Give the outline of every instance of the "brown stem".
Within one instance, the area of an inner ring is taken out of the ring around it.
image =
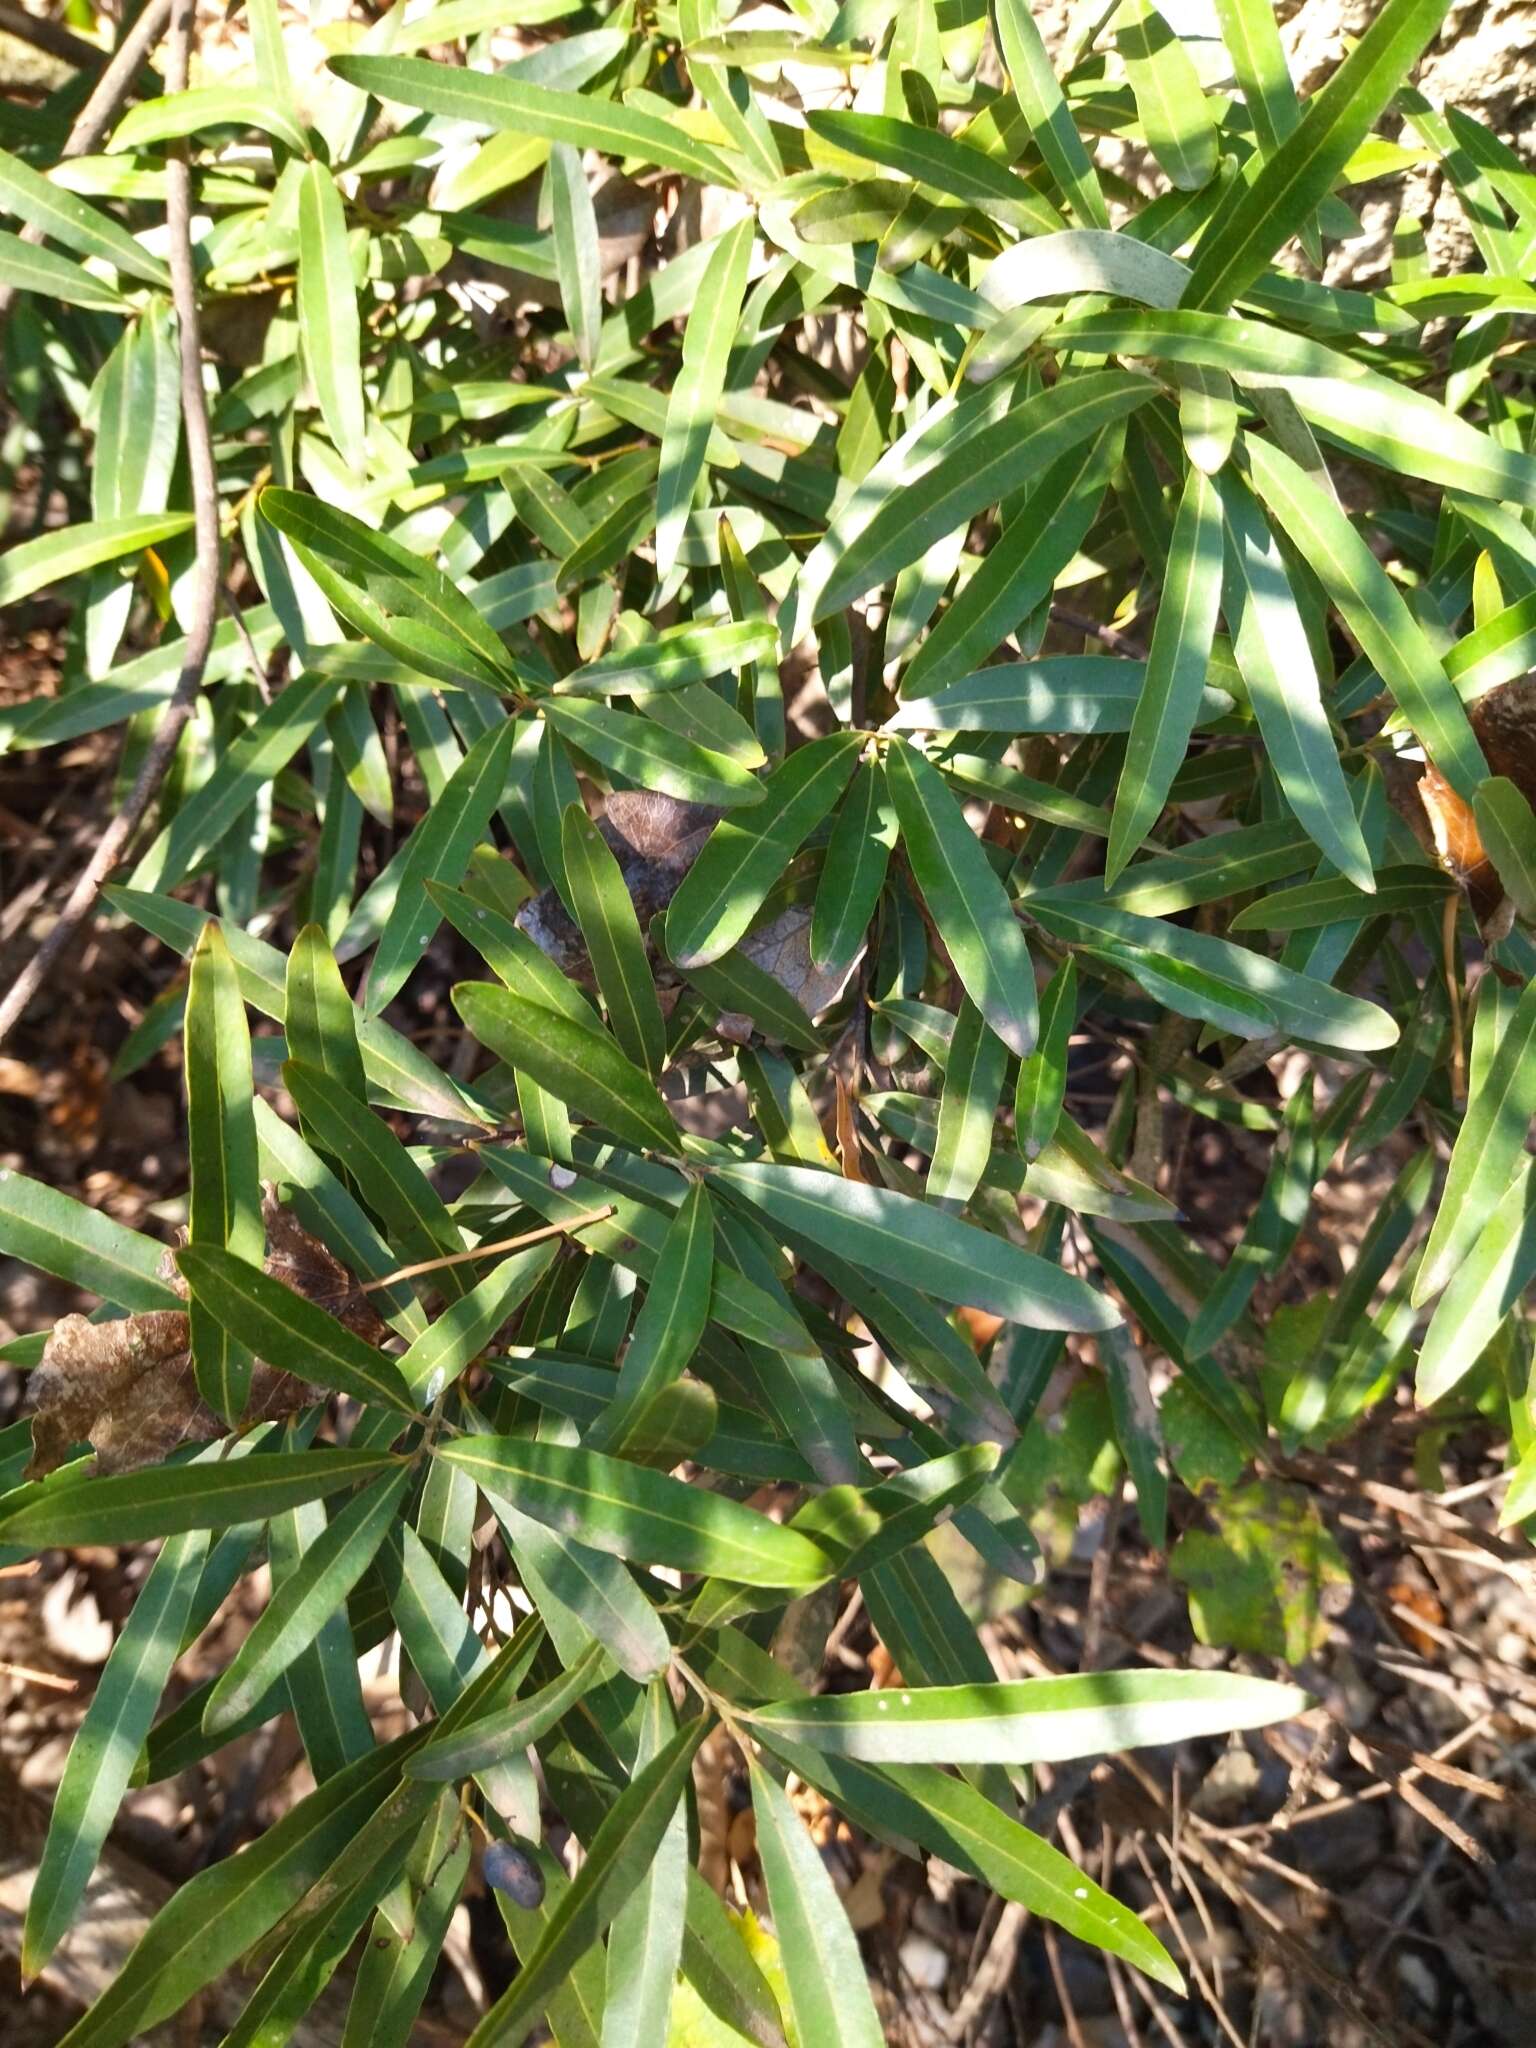
[[[195,578],[180,673],[173,692],[127,798],[104,832],[47,936],[0,1005],[0,1045],[5,1040],[90,917],[103,886],[126,849],[166,775],[199,692],[214,631],[220,583],[220,529],[218,491],[202,377],[199,308],[190,233],[190,172],[182,149],[167,162],[167,216],[172,295],[178,321],[182,403],[194,510]],[[195,0],[175,0],[166,77],[169,92],[185,90]]]

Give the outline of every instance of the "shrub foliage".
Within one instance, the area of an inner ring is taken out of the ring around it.
[[[790,1771],[872,1835],[933,1855],[1168,1984],[1179,1975],[1153,1931],[1017,1818],[1030,1765],[1259,1724],[1297,1711],[1295,1687],[1241,1671],[1118,1670],[1002,1683],[942,1559],[969,1553],[1024,1598],[1071,1505],[1125,1470],[1148,1545],[1168,1543],[1206,1640],[1304,1662],[1336,1553],[1285,1461],[1346,1433],[1417,1352],[1420,1397],[1530,1435],[1522,1293],[1536,1271],[1527,1123],[1536,1104],[1536,836],[1521,684],[1536,647],[1536,475],[1520,322],[1535,305],[1536,184],[1500,140],[1408,84],[1446,0],[1388,0],[1326,87],[1298,101],[1267,0],[1215,0],[1221,40],[1130,0],[1049,54],[1025,0],[805,0],[735,22],[712,1],[451,0],[341,30],[323,74],[293,78],[275,0],[251,0],[249,73],[187,86],[182,5],[160,94],[142,66],[81,148],[81,86],[0,114],[9,466],[30,476],[37,523],[0,561],[0,598],[67,600],[64,687],[6,712],[5,743],[33,753],[119,730],[130,856],[100,907],[188,960],[117,1057],[124,1074],[180,1037],[191,1155],[184,1244],[175,1253],[19,1174],[0,1175],[0,1245],[106,1305],[11,1347],[37,1411],[0,1436],[3,1558],[74,1544],[160,1543],[69,1757],[26,1926],[28,1974],[65,1938],[121,1799],[281,1715],[294,1716],[317,1787],[256,1841],[179,1890],[69,2043],[130,2043],[238,1963],[252,1989],[227,2044],[283,2041],[365,1929],[347,2040],[405,2041],[474,1854],[493,1884],[522,1967],[473,2042],[663,2043],[686,1998],[725,2041],[878,2042],[853,1935],[783,1781]],[[779,1949],[772,1965],[692,1866],[688,1789],[704,1741],[740,1746]],[[1270,1166],[1225,1262],[1199,1249],[1159,1184],[1167,1108],[1258,1135]],[[1371,287],[1323,282],[1364,186],[1429,162],[1462,203],[1468,267],[1434,274],[1406,217]],[[1320,1175],[1391,1143],[1400,1164],[1346,1278],[1324,1289],[1297,1256]],[[856,1586],[901,1678],[889,1691],[812,1692],[839,1587]],[[267,1565],[272,1598],[226,1671],[162,1707],[178,1658],[243,1575]],[[365,1712],[358,1657],[396,1639],[409,1728],[385,1741]],[[1037,1411],[1069,1368],[1074,1391],[1049,1429]],[[1527,1452],[1507,1512],[1536,1501]]]

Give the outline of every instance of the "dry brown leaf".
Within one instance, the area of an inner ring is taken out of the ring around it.
[[[57,1322],[31,1380],[33,1455],[25,1476],[38,1479],[62,1465],[75,1443],[90,1442],[100,1475],[130,1472],[161,1461],[181,1444],[213,1442],[227,1433],[227,1425],[198,1395],[186,1313],[162,1309],[100,1324],[74,1313]],[[347,1270],[268,1191],[262,1208],[268,1243],[265,1271],[295,1292],[306,1296],[367,1341],[378,1343],[388,1332]],[[282,1418],[322,1398],[325,1390],[258,1360],[253,1367],[250,1395],[244,1418],[247,1423]],[[180,1294],[186,1291],[169,1252],[161,1263],[162,1277]]]

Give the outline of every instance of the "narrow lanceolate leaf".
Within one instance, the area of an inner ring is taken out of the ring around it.
[[[632,1897],[621,1906],[610,1930],[602,2048],[641,2048],[670,2038],[670,2021],[687,1915],[690,1868],[687,1810],[680,1804],[664,1834],[649,1868]],[[647,1689],[636,1763],[643,1766],[662,1751],[674,1732],[675,1718],[666,1684],[658,1679]]]
[[[1194,63],[1162,14],[1147,0],[1125,0],[1116,17],[1116,45],[1124,65],[1147,141],[1159,165],[1176,188],[1194,191],[1209,182],[1217,168],[1219,148],[1214,110],[1205,97]]]
[[[1068,204],[1084,226],[1103,230],[1111,224],[1095,168],[1068,109],[1061,85],[1028,0],[995,0],[994,16],[1001,53],[1021,112],[1030,126],[1031,137]]]
[[[338,1773],[294,1807],[245,1850],[197,1874],[171,1895],[93,2007],[65,2036],[71,2048],[121,2048],[144,2039],[205,1986],[217,1980],[295,1905],[356,1842],[364,1828],[388,1827],[396,1809],[402,1831],[412,1831],[432,1796],[429,1788],[402,1785],[400,1773],[406,1757],[426,1738],[423,1728],[375,1750]]]
[[[650,639],[608,653],[565,676],[555,686],[556,694],[580,694],[608,698],[676,690],[720,676],[749,662],[771,657],[777,644],[777,630],[766,619],[744,619],[721,623],[689,622],[667,630]]]
[[[567,143],[556,143],[551,150],[548,175],[557,271],[566,318],[583,369],[592,369],[601,321],[601,265],[597,219],[579,151]]]
[[[499,1259],[470,1291],[449,1304],[413,1342],[398,1361],[403,1380],[424,1405],[429,1405],[474,1360],[543,1276],[557,1250],[554,1240]]]
[[[538,1741],[561,1721],[581,1698],[612,1675],[613,1665],[602,1641],[593,1641],[571,1666],[548,1684],[498,1711],[481,1715],[448,1735],[435,1738],[409,1762],[408,1775],[438,1783],[470,1777]]]
[[[656,568],[663,583],[672,572],[694,494],[704,470],[706,448],[723,392],[729,355],[740,322],[756,230],[755,218],[750,215],[725,232],[713,247],[684,330],[681,363],[668,404],[657,487]]]
[[[1536,814],[1520,789],[1509,777],[1490,777],[1477,788],[1473,807],[1479,836],[1507,894],[1523,917],[1536,919]]]
[[[503,73],[495,76],[406,57],[357,55],[333,58],[328,67],[352,84],[383,99],[496,130],[592,148],[674,170],[729,189],[736,183],[726,159],[705,145],[693,141],[681,123],[578,92],[547,87]]]
[[[1257,491],[1322,584],[1443,777],[1468,801],[1486,771],[1481,752],[1457,693],[1424,632],[1379,560],[1335,501],[1283,452],[1252,434],[1243,438]]]
[[[107,1303],[133,1312],[180,1309],[181,1297],[158,1273],[164,1255],[163,1246],[59,1191],[7,1168],[0,1170],[0,1251],[31,1266],[101,1296]]]
[[[977,513],[999,502],[1069,449],[1147,402],[1154,392],[1146,380],[1116,371],[1096,371],[1068,377],[1008,410],[991,432],[963,440],[913,483],[893,476],[885,497],[841,551],[814,600],[814,620],[820,620],[896,574]]]
[[[820,1853],[782,1786],[753,1758],[749,1765],[757,1842],[796,2035],[801,2043],[838,2043],[840,2048],[881,2048],[886,2036],[874,2007],[858,1942]]]
[[[324,422],[340,455],[352,470],[361,473],[365,466],[365,416],[361,358],[361,327],[343,203],[331,171],[314,160],[302,169],[298,203],[299,253],[295,301],[304,360]]]
[[[1036,1029],[1036,999],[1033,967],[1023,933],[999,878],[939,770],[914,748],[899,739],[888,747],[885,758],[888,785],[900,824],[902,841],[919,889],[968,995],[1003,1043],[1022,1058],[1032,1050]]]
[[[328,1450],[286,1454],[258,1454],[214,1465],[164,1466],[124,1475],[113,1475],[33,1498],[0,1519],[0,1541],[40,1548],[107,1543],[126,1544],[266,1519],[301,1504],[375,1477],[394,1466],[394,1459],[360,1451]]]
[[[289,1057],[328,1074],[360,1104],[367,1104],[366,1075],[357,1038],[357,1015],[323,930],[313,923],[301,931],[290,954],[285,991],[284,1030]]]
[[[771,1223],[793,1235],[813,1265],[818,1245],[852,1266],[957,1305],[972,1305],[1031,1327],[1091,1330],[1114,1326],[1121,1318],[1112,1304],[1079,1279],[1009,1241],[895,1191],[857,1184],[832,1173],[771,1162],[713,1166],[712,1179],[747,1202]]]
[[[1536,458],[1477,429],[1431,397],[1377,377],[1356,379],[1334,375],[1285,378],[1283,388],[1303,417],[1329,440],[1391,472],[1420,477],[1473,494],[1536,507]]]
[[[1007,1063],[1007,1048],[987,1024],[973,1002],[964,1001],[955,1023],[940,1101],[936,1140],[926,1186],[927,1199],[957,1208],[963,1207],[980,1181],[991,1155],[994,1122]]]
[[[226,1253],[239,1261],[261,1261],[265,1243],[253,1102],[253,1080],[249,1032],[235,968],[219,927],[206,926],[192,957],[185,1025],[185,1062],[190,1180],[189,1239],[192,1247]],[[195,1298],[189,1308],[191,1344],[199,1393],[231,1426],[238,1422],[249,1392],[252,1361],[249,1333],[231,1327]]]
[[[1321,685],[1305,629],[1278,546],[1246,488],[1229,473],[1218,482],[1231,546],[1225,606],[1236,652],[1279,784],[1293,813],[1325,856],[1365,891],[1374,888],[1372,865],[1352,804],[1322,698]]]
[[[1111,656],[1047,656],[1022,662],[1000,662],[974,672],[933,697],[900,703],[887,725],[889,730],[974,731],[1013,733],[1090,734],[1130,730],[1145,678],[1145,663]],[[1229,709],[1232,701],[1223,691],[1207,688],[1202,695],[1198,717],[1203,723]]]
[[[1117,793],[1105,863],[1106,887],[1121,873],[1160,814],[1198,718],[1221,599],[1224,552],[1221,501],[1212,482],[1200,468],[1190,466],[1176,519],[1144,681],[1132,723]]]
[[[400,860],[395,898],[379,938],[367,978],[366,1013],[376,1017],[398,993],[424,952],[437,926],[426,885],[434,880],[456,885],[475,845],[483,838],[491,816],[503,796],[518,728],[512,719],[500,719],[477,739],[411,836]]]
[[[595,1452],[512,1437],[469,1437],[438,1445],[437,1454],[462,1467],[493,1493],[508,1495],[528,1515],[589,1545],[638,1563],[665,1565],[749,1585],[799,1588],[822,1582],[832,1565],[818,1544],[721,1495],[702,1491],[662,1473]]]
[[[1419,1355],[1415,1394],[1425,1408],[1446,1395],[1474,1368],[1506,1317],[1517,1310],[1536,1274],[1536,1175],[1529,1160],[1523,1160],[1511,1185],[1455,1271],[1431,1318]]]
[[[815,1696],[775,1704],[749,1717],[766,1731],[861,1761],[878,1764],[1055,1762],[1190,1739],[1237,1728],[1265,1726],[1305,1711],[1309,1697],[1297,1686],[1221,1673],[1129,1670],[1010,1683],[953,1685]]]
[[[229,745],[206,781],[187,798],[132,871],[129,887],[166,892],[180,885],[215,848],[312,735],[344,686],[336,679],[308,673],[283,689]]]
[[[851,965],[864,941],[876,909],[899,830],[881,762],[876,756],[862,763],[831,832],[814,907],[810,939],[811,958],[817,967],[835,974]]]
[[[1077,1022],[1077,974],[1074,956],[1069,954],[1041,996],[1039,1041],[1034,1051],[1020,1063],[1015,1093],[1015,1138],[1020,1151],[1027,1162],[1035,1161],[1056,1132],[1064,1102],[1070,1039]]]
[[[1443,1289],[1474,1247],[1487,1221],[1506,1194],[1536,1111],[1536,980],[1525,986],[1485,1071],[1474,1079],[1462,1124],[1455,1141],[1440,1203],[1413,1289],[1416,1306]]]
[[[848,783],[864,742],[859,734],[834,733],[801,746],[765,779],[763,806],[741,820],[727,818],[717,826],[677,890],[666,915],[669,956],[685,969],[718,959],[739,941],[804,839],[824,817]]]
[[[1202,1302],[1188,1332],[1187,1353],[1192,1359],[1211,1349],[1235,1323],[1251,1299],[1259,1280],[1288,1258],[1307,1216],[1319,1164],[1313,1120],[1313,1089],[1310,1075],[1287,1105],[1282,1127],[1260,1200],[1220,1276]]]
[[[302,1566],[283,1580],[215,1686],[204,1709],[203,1726],[208,1733],[227,1733],[256,1707],[270,1687],[311,1643],[329,1617],[338,1610],[372,1561],[390,1527],[413,1473],[407,1464],[373,1482],[335,1514],[304,1556]]]
[[[618,1914],[652,1864],[682,1799],[694,1754],[714,1722],[702,1714],[685,1726],[639,1771],[614,1804],[588,1846],[580,1872],[548,1918],[536,1947],[524,1957],[517,1978],[474,2029],[466,2048],[493,2048],[521,2040],[571,1970]]]
[[[452,991],[454,1006],[475,1038],[509,1064],[530,1074],[538,1084],[582,1115],[592,1118],[627,1144],[674,1154],[681,1145],[677,1129],[650,1076],[626,1057],[609,1036],[489,983],[460,983]]]
[[[1446,13],[1449,0],[1387,0],[1360,41],[1323,88],[1308,101],[1300,123],[1263,164],[1251,182],[1237,183],[1204,231],[1192,278],[1181,303],[1191,310],[1222,310],[1259,276],[1274,255],[1305,226],[1435,34]]]
[[[316,1304],[226,1249],[192,1244],[177,1255],[177,1263],[191,1291],[193,1302],[224,1328],[238,1333],[268,1363],[363,1402],[378,1403],[410,1416],[418,1412],[395,1361],[368,1344]]]
[[[671,731],[648,718],[567,697],[543,706],[545,722],[572,746],[630,783],[690,802],[714,804],[727,808],[762,802],[763,786],[754,775],[724,754]]]
[[[1002,220],[1019,225],[1034,234],[1047,234],[1061,229],[1062,219],[1041,195],[1001,163],[957,137],[892,116],[842,111],[814,111],[807,117],[811,132],[862,158],[897,169],[939,193],[973,203]]]
[[[152,254],[112,218],[32,168],[10,152],[0,149],[0,212],[12,214],[79,256],[99,258],[129,277],[168,290],[171,280],[164,259]]]
[[[561,842],[567,892],[583,936],[612,1030],[627,1058],[654,1079],[666,1061],[666,1029],[655,991],[654,977],[634,907],[615,856],[580,804],[567,807],[562,823]]]
[[[602,1646],[615,1664],[637,1682],[646,1683],[669,1664],[671,1650],[665,1624],[629,1568],[619,1557],[563,1534],[517,1508],[500,1494],[486,1494],[506,1537],[518,1568],[540,1613],[562,1615]]]
[[[73,1919],[117,1811],[177,1654],[207,1550],[207,1533],[194,1530],[165,1543],[122,1626],[72,1744],[56,1794],[46,1842],[27,1905],[21,1960],[23,1979],[33,1980],[46,1964]]]
[[[0,605],[10,606],[54,583],[130,553],[153,547],[190,529],[194,517],[186,511],[127,515],[70,526],[9,548],[0,562]]]
[[[1270,0],[1214,0],[1221,34],[1253,125],[1261,157],[1268,158],[1292,132],[1300,119],[1300,110]]]
[[[611,1403],[584,1440],[590,1448],[623,1455],[651,1403],[689,1364],[708,1324],[715,1244],[713,1215],[705,1185],[695,1182],[673,1215],[648,1291],[625,1352]]]
[[[8,232],[0,232],[0,282],[11,290],[36,293],[40,298],[96,310],[121,314],[127,310],[122,294],[106,280],[92,273],[82,265],[45,248],[39,248]]]

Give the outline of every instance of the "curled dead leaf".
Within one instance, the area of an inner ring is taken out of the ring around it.
[[[189,1319],[183,1310],[156,1310],[100,1324],[74,1313],[56,1323],[31,1381],[33,1453],[25,1477],[39,1479],[63,1463],[76,1443],[90,1442],[100,1475],[121,1474],[160,1462],[182,1444],[211,1442],[227,1434],[227,1425],[199,1396],[190,1348]],[[269,1188],[262,1208],[268,1243],[265,1271],[295,1292],[303,1294],[369,1342],[380,1342],[388,1331],[345,1268],[280,1205]],[[322,1399],[325,1391],[295,1375],[256,1361],[244,1421],[276,1420]],[[186,1290],[169,1251],[161,1262],[161,1277],[181,1295]]]

